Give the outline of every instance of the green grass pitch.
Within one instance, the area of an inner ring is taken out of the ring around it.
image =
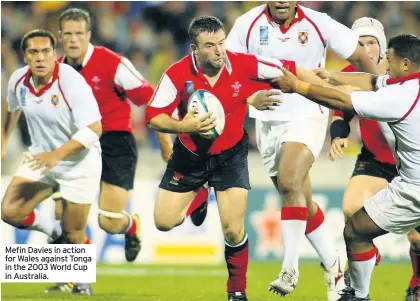
[[[98,265],[97,272],[97,282],[93,284],[94,296],[74,296],[65,293],[45,294],[46,283],[25,284],[21,283],[2,283],[2,301],[53,300],[82,300],[103,301],[107,300],[118,301],[122,300],[145,301],[226,301],[225,285],[227,272],[224,266],[171,266],[127,265]],[[276,262],[268,263],[251,263],[248,272],[248,288],[247,293],[249,301],[269,301],[273,300],[296,301],[326,301],[326,290],[323,281],[323,272],[316,263],[303,263],[300,267],[300,280],[295,292],[284,298],[268,292],[268,283],[276,277],[280,268],[280,264]],[[374,269],[371,287],[371,301],[394,301],[403,300],[411,273],[411,266],[407,263],[396,264],[384,263]]]

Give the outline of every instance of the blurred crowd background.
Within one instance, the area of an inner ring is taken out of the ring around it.
[[[166,68],[189,52],[189,45],[187,27],[193,17],[206,14],[218,16],[225,24],[228,33],[237,17],[254,7],[265,2],[162,2],[143,1],[139,2],[102,2],[98,1],[74,2],[61,1],[43,2],[33,2],[16,1],[1,3],[1,63],[2,104],[5,105],[8,78],[14,70],[24,65],[23,58],[20,48],[20,40],[24,33],[35,28],[42,28],[50,30],[58,36],[58,16],[63,9],[70,7],[80,7],[89,10],[93,17],[92,44],[103,45],[129,58],[136,67],[152,84],[156,85]],[[312,2],[300,1],[302,5],[327,13],[333,18],[349,27],[357,18],[368,16],[376,18],[383,23],[388,38],[401,33],[409,33],[420,35],[420,2],[356,2],[338,1],[330,2],[316,1]],[[149,131],[144,123],[144,108],[133,107],[133,127],[139,148],[158,148],[153,132]],[[351,155],[359,152],[360,142],[357,120],[352,124],[351,147],[347,153]],[[327,68],[338,70],[347,63],[332,53],[327,54]],[[20,121],[21,143],[29,145],[30,141],[26,133],[25,120]],[[250,133],[252,148],[255,149],[255,137],[253,127],[253,121],[248,119],[245,126]],[[325,142],[325,155],[329,144],[328,136]],[[59,47],[58,55],[63,54]]]

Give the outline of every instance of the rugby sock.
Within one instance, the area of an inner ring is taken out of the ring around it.
[[[127,214],[127,215],[129,222],[127,227],[124,233],[129,236],[133,236],[137,234],[137,227],[138,229],[140,225],[138,225],[138,220],[133,218],[130,214]]]
[[[415,288],[416,286],[420,286],[420,251],[412,250],[414,249],[410,247],[410,256],[413,273],[410,283],[410,288]]]
[[[357,254],[353,254],[349,251],[347,251],[348,257],[348,262],[351,282],[351,286],[355,291],[356,297],[362,298],[366,298],[369,294],[369,290],[371,277],[375,264],[378,251],[375,246],[372,249],[366,252]]]
[[[208,190],[201,186],[197,194],[191,203],[187,211],[186,215],[187,217],[191,215],[191,213],[195,210],[203,203],[207,200],[208,196]]]
[[[246,292],[246,278],[248,263],[249,252],[248,243],[248,238],[246,233],[244,238],[238,245],[232,246],[225,242],[225,258],[229,275],[227,283],[227,292]]]
[[[41,216],[38,209],[34,209],[24,220],[20,222],[17,228],[24,229],[39,231],[44,233],[49,236],[52,236],[53,232],[55,229],[57,223],[56,222],[54,218],[54,220],[46,218],[45,216]]]
[[[312,218],[307,221],[305,234],[307,238],[310,242],[318,254],[325,269],[330,269],[334,265],[337,259],[338,255],[336,249],[335,249],[329,236],[324,221],[324,216],[323,212],[317,204],[317,210],[315,214]]]
[[[284,256],[282,268],[293,268],[298,270],[299,249],[301,238],[304,235],[307,222],[308,212],[307,207],[282,207],[281,212],[282,226],[282,230],[284,250]]]

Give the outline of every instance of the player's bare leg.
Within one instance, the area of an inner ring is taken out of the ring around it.
[[[75,203],[61,198],[62,208],[62,212],[61,221],[63,233],[54,243],[69,244],[89,244],[90,242],[85,235],[87,221],[91,204],[81,204]],[[45,292],[60,291],[65,292],[71,289],[73,294],[90,295],[93,293],[91,285],[88,283],[59,283],[48,288]]]
[[[7,223],[13,226],[30,230],[34,230],[42,232],[49,236],[51,239],[55,239],[62,234],[60,226],[53,218],[49,219],[41,216],[35,206],[53,193],[53,187],[47,184],[39,182],[35,182],[29,179],[21,177],[14,177],[8,187],[2,200],[1,209],[2,220]]]
[[[406,297],[405,301],[420,301],[420,269],[419,271],[420,263],[420,234],[416,230],[412,230],[408,235],[408,239],[410,243],[410,254],[411,262],[413,273],[408,289],[406,291]]]
[[[376,194],[379,190],[384,189],[388,184],[387,180],[383,178],[365,175],[358,175],[352,177],[349,182],[346,188],[343,199],[343,204],[342,208],[345,220],[346,221],[364,205],[365,200]],[[344,275],[346,285],[350,286],[350,276],[347,270]],[[378,254],[377,260],[376,264],[379,264],[381,257],[379,253]]]
[[[351,178],[346,188],[343,199],[343,212],[345,220],[346,221],[356,212],[363,207],[365,200],[376,194],[378,191],[386,187],[388,184],[387,180],[383,178],[376,177],[364,175],[359,175]]]
[[[352,300],[369,301],[369,289],[372,272],[376,262],[378,251],[373,243],[373,239],[384,234],[389,233],[378,227],[368,215],[364,208],[362,208],[351,217],[346,224],[344,231],[344,237],[345,239],[349,262],[349,270],[351,282],[351,287],[344,289],[342,297],[338,300],[342,301]]]
[[[158,230],[163,231],[169,231],[175,227],[182,224],[185,219],[185,215],[187,211],[189,205],[194,198],[197,194],[197,191],[192,191],[183,193],[175,192],[170,191],[159,188],[155,204],[154,211],[154,218],[155,224]]]
[[[283,200],[282,213],[281,211],[282,221],[282,232],[285,248],[282,269],[277,279],[270,283],[269,289],[282,295],[286,295],[294,290],[297,284],[299,275],[298,268],[300,237],[305,234],[308,216],[307,200],[305,194],[305,182],[308,176],[309,170],[314,162],[314,158],[311,152],[304,144],[295,142],[287,142],[282,145],[278,167],[277,186]]]
[[[248,190],[241,188],[230,188],[224,191],[217,191],[216,193],[220,218],[225,241],[225,258],[229,275],[227,283],[228,301],[246,301],[246,276],[247,272],[249,251],[248,246],[248,238],[245,231],[244,222],[245,215],[247,204],[247,200]]]
[[[125,234],[125,254],[127,261],[131,262],[135,260],[139,253],[141,248],[140,231],[140,220],[138,214],[130,214],[125,211],[129,197],[129,191],[124,188],[102,181],[101,182],[101,189],[98,214],[98,222],[100,227],[106,232],[110,234]]]

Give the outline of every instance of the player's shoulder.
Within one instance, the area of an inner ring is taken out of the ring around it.
[[[76,76],[80,75],[74,68],[67,64],[63,63],[58,63],[59,69],[59,75],[60,79],[64,79],[69,77]]]
[[[235,22],[237,25],[242,27],[243,26],[246,28],[248,28],[255,20],[256,19],[263,14],[266,9],[267,4],[263,4],[265,5],[262,5],[255,7],[237,18]]]
[[[69,65],[64,63],[59,63],[59,72],[58,74],[59,82],[61,86],[64,90],[73,89],[76,87],[80,88],[80,85],[87,84],[85,80],[82,75]]]
[[[100,56],[105,58],[103,59],[116,59],[120,60],[122,56],[115,52],[103,46],[94,46],[94,50],[93,54],[95,55],[99,55]]]
[[[10,77],[9,80],[10,85],[14,86],[20,81],[21,81],[28,71],[29,69],[29,65],[22,67],[14,71]]]
[[[186,74],[190,74],[191,70],[194,68],[192,60],[192,55],[193,54],[189,53],[181,59],[175,62],[171,65],[168,68],[165,73],[173,80]]]
[[[251,59],[255,59],[256,58],[254,54],[248,53],[233,52],[226,50],[226,53],[230,62],[233,64],[240,64],[247,61]]]

